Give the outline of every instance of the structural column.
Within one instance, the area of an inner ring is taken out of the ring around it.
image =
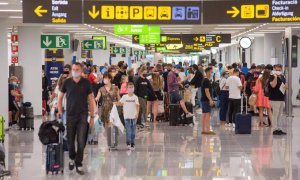
[[[8,125],[8,79],[8,73],[9,75],[8,68],[8,40],[7,24],[5,20],[4,19],[0,19],[0,65],[0,82],[1,86],[0,91],[0,100],[1,98],[0,105],[0,115],[3,116],[6,121],[5,122],[5,126],[7,129]]]
[[[19,63],[23,68],[23,85],[22,92],[24,96],[24,102],[31,102],[34,108],[34,115],[42,115],[42,64],[43,60],[42,51],[40,45],[40,36],[42,33],[42,29],[39,27],[28,27],[22,26],[18,28],[19,40]]]
[[[267,33],[265,34],[264,35],[264,63],[267,64],[278,64],[278,63],[282,64],[282,34],[280,33]]]

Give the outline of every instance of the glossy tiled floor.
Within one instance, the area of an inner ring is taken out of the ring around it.
[[[151,131],[138,133],[137,137],[136,148],[135,152],[130,152],[125,149],[124,136],[120,137],[121,142],[119,146],[119,150],[111,152],[107,150],[105,137],[101,133],[100,138],[100,142],[98,146],[87,146],[84,161],[84,167],[88,173],[84,176],[78,176],[75,172],[71,172],[66,168],[64,175],[46,175],[45,168],[44,148],[39,141],[37,134],[37,129],[33,132],[22,132],[14,130],[9,130],[5,143],[7,153],[7,166],[12,172],[12,176],[6,179],[22,180],[63,179],[82,179],[86,180],[107,179],[111,180],[128,179],[132,180],[147,179],[159,179],[174,180],[181,179],[186,180],[193,179],[238,180],[242,179],[253,180],[282,180],[291,179],[295,180],[300,179],[299,173],[300,157],[300,142],[298,138],[300,135],[300,113],[297,113],[294,119],[284,119],[284,125],[289,135],[280,137],[273,137],[272,132],[270,128],[258,128],[254,127],[252,135],[236,135],[230,130],[224,128],[220,128],[212,122],[213,128],[217,132],[217,136],[201,136],[200,128],[202,124],[198,123],[194,128],[187,126],[170,127],[165,123],[160,123],[156,126],[152,127]],[[35,120],[35,127],[39,127],[41,120]],[[65,153],[65,162],[68,162],[68,155]],[[197,117],[197,122],[199,122],[199,117]]]

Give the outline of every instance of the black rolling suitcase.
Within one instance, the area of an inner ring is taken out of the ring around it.
[[[183,120],[182,124],[185,125],[193,124],[193,117],[191,117],[187,118],[185,113],[184,112]],[[193,113],[193,107],[192,103],[188,102],[185,103],[185,104],[188,111],[192,113]]]
[[[34,112],[33,107],[29,106],[31,107],[25,107],[27,106],[23,107],[23,115],[25,116],[24,120],[25,118],[24,122],[25,121],[25,124],[23,124],[22,125],[23,121],[21,124],[22,126],[22,129],[21,126],[20,126],[21,129],[28,130],[33,130],[34,128]],[[23,128],[24,125],[25,125],[25,128]]]
[[[57,143],[53,143],[46,146],[46,174],[48,174],[50,172],[58,174],[60,171],[63,175],[64,171],[64,157],[63,140],[63,136],[62,132],[59,132],[59,142]]]
[[[181,109],[179,104],[170,104],[169,107],[169,125],[171,126],[175,126],[179,125],[181,121],[181,117],[180,115]]]
[[[245,98],[246,100],[246,109],[244,114],[243,110],[244,104],[243,105],[244,94],[241,98],[241,113],[237,113],[235,116],[235,123],[236,125],[235,130],[235,134],[251,134],[252,122],[252,116],[249,112],[248,114],[247,102],[247,98]]]

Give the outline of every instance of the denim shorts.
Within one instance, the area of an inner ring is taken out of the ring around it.
[[[171,103],[173,104],[178,103],[182,100],[182,98],[179,92],[180,91],[172,91],[174,92],[170,92]]]
[[[210,113],[211,111],[211,105],[210,107],[209,101],[201,101],[202,109],[202,113]]]

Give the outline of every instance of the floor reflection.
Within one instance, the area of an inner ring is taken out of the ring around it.
[[[292,137],[299,135],[298,131],[293,132],[292,129],[299,129],[300,123],[295,120],[291,126],[286,123],[287,132],[294,133],[287,136],[277,137],[273,137],[271,128],[261,128],[253,127],[253,133],[250,135],[235,135],[233,130],[222,127],[218,127],[214,123],[212,128],[217,132],[217,136],[201,136],[199,118],[195,127],[183,126],[171,127],[166,123],[160,123],[153,125],[150,131],[139,132],[137,135],[136,146],[136,151],[126,151],[125,140],[124,136],[120,137],[120,143],[118,151],[109,152],[106,145],[106,140],[104,128],[100,134],[98,146],[87,145],[84,160],[85,168],[88,172],[86,176],[80,177],[74,172],[68,172],[67,167],[64,175],[46,175],[44,166],[45,162],[45,149],[39,141],[37,134],[37,130],[30,132],[22,132],[14,130],[9,131],[5,143],[7,154],[7,166],[12,172],[10,179],[90,179],[106,179],[110,180],[125,179],[169,179],[167,180],[188,179],[218,180],[225,179],[254,179],[271,180],[276,179],[280,180],[292,177],[291,179],[299,179],[298,173],[298,169],[300,153],[300,142]],[[41,120],[35,120],[35,127],[39,127]],[[65,157],[65,164],[68,163],[68,155],[66,152]],[[289,146],[291,142],[294,146]]]

